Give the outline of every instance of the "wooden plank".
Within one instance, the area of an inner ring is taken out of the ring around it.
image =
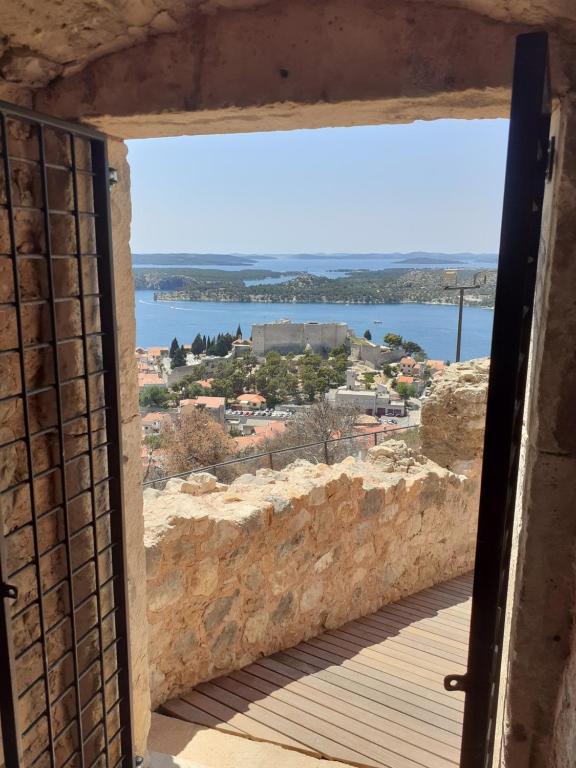
[[[442,633],[446,631],[468,640],[469,631],[467,627],[463,627],[461,622],[452,620],[449,615],[432,617],[427,616],[403,603],[394,603],[387,606],[385,610],[381,610],[363,617],[366,619],[388,619],[403,622],[408,629],[416,628],[427,632],[433,635],[442,637]]]
[[[223,722],[221,718],[211,714],[204,709],[192,705],[181,699],[173,699],[166,702],[159,708],[159,713],[174,716],[192,723],[221,730],[236,735],[246,735],[246,732],[241,730],[227,722]]]
[[[302,749],[307,743],[294,740],[289,734],[284,734],[281,730],[277,730],[267,724],[261,722],[257,719],[253,719],[243,712],[235,709],[204,694],[197,689],[182,696],[183,702],[190,704],[197,708],[201,708],[212,715],[220,719],[221,725],[221,730],[227,730],[226,726],[232,725],[244,734],[262,740],[294,748]]]
[[[409,663],[405,663],[389,656],[377,661],[370,657],[362,656],[350,657],[350,654],[341,650],[336,646],[328,642],[322,636],[301,644],[297,647],[315,654],[319,651],[323,651],[335,663],[345,663],[359,665],[368,670],[372,676],[382,671],[397,675],[403,680],[410,680],[424,688],[434,692],[441,691],[444,698],[453,701],[457,698],[463,698],[463,694],[458,692],[454,698],[452,692],[444,692],[442,685],[442,676],[434,672],[420,668],[412,667]]]
[[[425,597],[430,600],[439,605],[441,604],[447,607],[460,607],[465,604],[471,599],[471,594],[469,593],[457,596],[452,593],[444,591],[440,584],[435,587],[417,592],[402,598],[402,600],[411,598],[412,597]]]
[[[344,690],[356,693],[371,701],[377,702],[398,712],[409,715],[438,728],[442,728],[456,735],[460,736],[463,717],[462,710],[452,710],[401,689],[381,683],[375,688],[372,684],[372,680],[365,681],[362,675],[351,673],[343,668],[338,670],[326,669],[314,669],[310,672],[310,665],[306,662],[290,656],[284,656],[278,654],[273,657],[259,660],[259,664],[268,666],[268,662],[278,662],[299,671],[300,669],[307,670],[306,674],[315,680],[323,680]]]
[[[218,685],[231,695],[247,701],[256,702],[257,709],[263,708],[278,715],[290,723],[291,727],[303,721],[312,729],[316,737],[321,736],[331,740],[335,746],[331,746],[325,754],[331,757],[337,757],[336,752],[340,750],[340,754],[348,753],[348,760],[353,759],[360,762],[370,760],[390,768],[417,768],[422,765],[428,768],[445,768],[446,764],[444,760],[399,740],[393,740],[390,750],[367,738],[370,734],[374,739],[374,733],[364,727],[361,735],[355,733],[347,719],[339,717],[333,712],[329,720],[323,719],[322,714],[327,715],[326,711],[314,703],[296,696],[289,695],[290,702],[269,696],[262,697],[261,692],[230,677],[219,679]],[[421,762],[428,754],[429,761]]]
[[[275,682],[245,670],[232,673],[231,678],[269,695],[293,704],[304,711],[317,712],[319,716],[354,732],[368,740],[397,751],[401,754],[407,754],[403,744],[415,745],[424,750],[422,764],[428,764],[426,752],[456,762],[459,758],[459,750],[433,738],[429,738],[397,722],[392,721],[372,711],[357,707],[349,701],[344,701],[324,691],[306,687],[304,684],[288,681],[279,674]]]
[[[440,735],[445,740],[444,733],[450,734],[458,744],[462,727],[459,723],[427,706],[423,707],[390,695],[386,690],[370,688],[357,680],[335,675],[325,670],[320,670],[302,677],[297,665],[304,664],[294,659],[287,659],[285,663],[272,658],[262,659],[255,665],[251,665],[247,669],[256,666],[259,674],[262,669],[277,671],[307,686],[327,691],[337,698],[342,698],[345,702],[351,697],[357,701],[361,700],[369,710],[375,706],[380,712],[385,710],[393,721],[413,725],[414,729],[433,736],[440,729],[444,732]]]
[[[414,732],[453,747],[459,747],[460,741],[457,729],[445,730],[441,728],[442,722],[439,717],[433,725],[414,716],[393,708],[392,704],[397,703],[385,696],[386,705],[382,704],[370,696],[370,690],[360,694],[334,682],[323,678],[322,673],[298,677],[298,671],[273,659],[263,659],[261,663],[252,664],[245,668],[245,672],[279,685],[285,679],[287,687],[300,691],[304,695],[304,690],[311,691],[313,696],[319,691],[333,699],[350,704],[363,712],[369,712]]]
[[[449,661],[414,648],[408,648],[400,643],[387,641],[385,649],[380,645],[373,645],[364,641],[362,644],[362,637],[353,636],[351,640],[336,634],[327,632],[322,635],[322,639],[352,654],[359,659],[370,658],[379,664],[391,658],[412,663],[415,669],[431,671],[434,675],[434,679],[454,671],[459,672],[453,667],[462,667],[461,671],[465,672],[465,665],[455,660]],[[356,638],[356,642],[352,641]]]
[[[372,768],[454,768],[458,765],[463,715],[463,694],[443,690],[443,676],[466,670],[472,585],[471,575],[466,575],[417,593],[368,615],[357,619],[223,677],[198,686],[188,694],[163,706],[165,713],[240,736],[271,742],[314,755]]]
[[[459,617],[463,622],[470,616],[470,608],[468,604],[455,604],[449,600],[440,599],[437,595],[432,596],[422,592],[405,598],[401,601],[409,605],[417,605],[421,607],[423,611],[427,611],[429,616],[433,616],[439,613],[444,612]]]
[[[330,637],[338,637],[356,645],[360,648],[369,648],[378,653],[386,655],[392,649],[414,658],[414,660],[425,659],[427,664],[435,663],[438,670],[446,665],[452,667],[453,663],[465,665],[467,657],[465,652],[438,642],[428,640],[428,638],[401,633],[383,638],[377,625],[365,623],[355,623],[336,630],[331,630],[323,634]]]
[[[375,766],[386,765],[376,760],[368,762],[366,756],[361,753],[342,745],[323,733],[304,727],[301,723],[303,719],[302,714],[294,713],[286,707],[276,707],[265,698],[266,706],[251,702],[231,692],[212,683],[204,683],[197,687],[226,706],[237,711],[251,711],[252,715],[251,719],[257,725],[262,725],[270,727],[275,731],[281,729],[288,736],[311,748],[316,753],[324,756],[359,764],[369,764]],[[397,768],[416,768],[411,766],[399,764]],[[293,721],[290,717],[297,717]]]
[[[370,669],[350,661],[339,660],[335,662],[322,657],[320,649],[317,656],[304,651],[297,647],[282,652],[281,656],[291,656],[312,663],[316,662],[321,669],[329,669],[335,673],[356,679],[360,678],[365,685],[378,689],[385,683],[393,688],[393,695],[402,698],[409,695],[409,700],[422,706],[432,707],[434,705],[439,705],[443,708],[441,712],[445,717],[452,709],[455,721],[461,722],[463,708],[461,702],[405,679],[391,674]]]
[[[380,610],[363,618],[394,618],[405,622],[407,625],[416,624],[424,628],[428,628],[436,634],[440,633],[444,630],[449,631],[455,631],[468,636],[469,630],[463,626],[461,622],[455,621],[448,615],[438,615],[434,617],[425,616],[419,611],[403,602],[388,605],[385,610]]]
[[[362,618],[394,618],[402,621],[409,625],[414,623],[427,625],[435,631],[450,630],[457,630],[469,634],[469,627],[467,623],[471,611],[467,609],[463,618],[450,609],[443,609],[433,614],[424,606],[414,599],[388,605],[373,614],[370,614]]]
[[[446,637],[421,628],[417,623],[408,628],[404,627],[394,627],[393,623],[389,623],[379,617],[368,617],[340,628],[340,631],[352,632],[361,630],[380,637],[379,645],[385,650],[389,640],[408,642],[418,645],[413,646],[431,653],[435,650],[450,654],[450,657],[459,656],[467,657],[467,644],[451,644],[446,642]]]

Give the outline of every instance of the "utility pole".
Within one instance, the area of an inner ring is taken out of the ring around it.
[[[453,281],[453,284],[445,284],[444,290],[455,290],[459,291],[459,304],[456,349],[456,355],[455,362],[460,362],[461,352],[462,326],[463,314],[464,294],[466,290],[472,290],[477,288],[486,283],[486,274],[482,272],[478,272],[474,273],[473,278],[472,285],[458,285],[458,271],[453,269],[444,271],[446,281]]]

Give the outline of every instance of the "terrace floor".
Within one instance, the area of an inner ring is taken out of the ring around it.
[[[471,602],[472,576],[466,575],[424,590],[365,617],[256,662],[232,674],[201,684],[181,698],[168,702],[160,709],[164,714],[224,732],[356,766],[399,768],[450,768],[458,765],[463,711],[463,694],[443,690],[444,675],[465,672]]]

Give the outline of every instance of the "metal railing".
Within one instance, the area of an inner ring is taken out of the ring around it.
[[[272,457],[292,452],[314,449],[320,449],[318,453],[323,459],[325,464],[329,464],[331,460],[329,446],[351,440],[366,443],[373,442],[373,446],[379,445],[379,435],[386,435],[389,439],[399,432],[405,432],[411,430],[418,430],[418,424],[409,426],[398,427],[340,437],[330,438],[326,440],[286,447],[244,456],[239,456],[232,459],[195,468],[191,468],[185,471],[144,481],[142,486],[149,486],[164,483],[169,480],[187,477],[192,474],[203,472],[215,473],[217,469],[257,460],[263,459],[269,469],[281,469],[277,464],[276,468]]]

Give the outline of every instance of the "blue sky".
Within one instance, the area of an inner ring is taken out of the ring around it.
[[[440,121],[410,124],[128,141],[133,203],[132,249],[137,252],[190,252],[235,253],[463,251],[498,252],[508,122],[504,120]]]

